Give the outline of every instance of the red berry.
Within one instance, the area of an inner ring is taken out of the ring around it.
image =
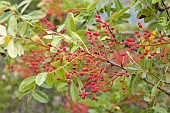
[[[113,26],[111,29],[112,30],[114,30]]]
[[[123,82],[125,80],[121,79],[120,78],[120,82]]]
[[[96,18],[96,22],[100,22],[100,18]]]
[[[145,52],[149,52],[148,48],[147,50],[146,48]]]
[[[137,34],[137,37],[140,38],[142,36],[139,34]]]
[[[83,76],[84,74],[84,72],[80,72],[80,76]]]
[[[125,90],[126,89],[125,86],[122,86],[122,90]]]
[[[52,44],[50,43],[47,44],[49,45],[47,46],[52,47]]]
[[[59,78],[57,78],[57,80],[62,80]]]
[[[103,92],[106,92],[107,90],[108,89],[104,89]]]
[[[100,28],[101,28],[101,25],[98,25],[95,27]]]
[[[120,55],[121,56],[125,56],[125,52],[121,52]]]
[[[117,70],[114,70],[114,73],[117,73]]]
[[[66,47],[65,48],[64,46],[63,51],[66,51]]]
[[[47,51],[50,51],[50,48],[46,48]]]
[[[141,59],[145,57],[143,56],[142,54],[140,57]]]
[[[151,59],[153,57],[149,56],[148,55],[148,59]]]
[[[137,30],[133,33],[138,34],[139,34],[139,32]]]
[[[129,73],[126,73],[126,77],[129,77]]]
[[[104,69],[104,73],[107,73],[109,71],[105,70]]]
[[[144,52],[144,55],[147,55],[148,53],[149,52]]]
[[[95,100],[95,97],[94,96],[90,99]]]
[[[162,53],[159,54],[161,55],[159,56],[164,57],[164,54]]]
[[[97,18],[100,18],[100,15],[99,14],[95,14],[96,19]]]

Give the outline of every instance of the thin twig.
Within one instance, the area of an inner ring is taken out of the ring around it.
[[[157,88],[169,96],[170,96],[170,92],[159,86]],[[146,83],[151,85],[154,86],[154,83],[153,83],[149,81],[145,78],[141,78],[142,80],[146,82]]]

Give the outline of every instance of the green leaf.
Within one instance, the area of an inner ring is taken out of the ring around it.
[[[106,5],[105,6],[104,8],[108,16],[110,16],[111,9],[112,3],[110,3]]]
[[[129,70],[137,71],[142,70],[140,67],[136,66],[127,66],[126,69]]]
[[[34,24],[33,22],[34,27],[38,28],[40,30],[45,31],[43,27],[38,24],[34,22]]]
[[[6,27],[2,25],[0,25],[0,36],[7,36]],[[0,43],[1,43],[1,42],[0,41]]]
[[[115,0],[116,11],[117,9],[118,11],[122,9],[123,7],[120,1],[121,0]]]
[[[136,94],[138,86],[137,84],[139,83],[139,76],[132,76],[131,80],[130,89],[131,87],[131,92],[133,95]]]
[[[148,16],[144,18],[144,22],[147,23],[154,19],[155,16],[153,15],[149,15],[151,16]]]
[[[130,7],[126,7],[122,9],[113,13],[113,14],[110,18],[110,23],[114,22],[120,17],[129,9],[130,9]]]
[[[26,90],[22,92],[20,92],[19,100],[21,100],[21,98],[29,93],[31,93],[31,90]]]
[[[17,20],[15,16],[13,15],[12,15],[9,20],[8,33],[13,36],[15,37],[16,36],[17,28]]]
[[[14,39],[11,39],[7,46],[7,51],[10,57],[12,58],[16,58],[17,56],[17,52],[18,54],[16,46],[14,42]]]
[[[71,48],[71,52],[74,53],[79,47],[78,46],[74,46]]]
[[[155,106],[151,108],[159,113],[169,113],[166,111],[167,110],[162,107]]]
[[[150,31],[154,31],[157,27],[158,30],[160,30],[162,29],[162,25],[157,22],[155,22],[151,23],[148,27],[148,28]]]
[[[56,52],[57,51],[56,47],[57,49],[60,45],[60,41],[64,38],[62,38],[59,36],[55,36],[52,41],[51,43],[53,47],[50,47],[50,51],[52,52]]]
[[[91,107],[98,107],[98,106],[97,102],[92,100],[88,98],[85,99],[80,101],[83,102],[85,104],[86,104]]]
[[[99,1],[100,0],[91,0],[92,2],[91,1],[87,8],[87,11],[94,10],[95,9],[97,4]]]
[[[11,6],[11,3],[6,1],[0,1],[0,5]]]
[[[152,15],[152,11],[148,9],[143,9],[139,11],[137,15],[137,18],[140,19],[151,16],[153,16],[155,15]]]
[[[65,74],[64,70],[65,69],[61,68],[60,69],[56,71],[57,78],[58,77],[62,79],[64,78]],[[57,66],[60,67],[60,66],[61,65]],[[59,62],[58,61],[58,63],[59,63]]]
[[[16,47],[18,55],[20,56],[24,54],[24,50],[22,45],[20,41],[17,41],[16,43]]]
[[[65,82],[63,82],[57,85],[57,90],[60,92],[64,91],[65,89],[66,91],[66,86],[69,85]]]
[[[26,15],[22,15],[21,18],[28,20],[37,20],[45,17],[46,15],[47,14],[41,11],[35,10],[30,13]]]
[[[0,1],[0,9],[6,10],[8,7],[11,7],[11,3],[6,1]]]
[[[60,62],[60,60],[58,60],[58,61],[51,64],[51,65],[56,67],[59,68],[60,68],[60,69],[56,70],[56,72],[55,72],[57,77],[61,78],[62,79],[66,78],[65,77],[65,73],[63,67],[62,68],[61,67]]]
[[[75,82],[72,82],[70,88],[70,94],[73,101],[78,101],[79,99],[78,93],[78,89],[74,83]]]
[[[76,42],[81,42],[83,44],[87,51],[88,51],[88,49],[84,42],[83,41],[80,37],[76,32],[71,31],[70,35],[78,41]]]
[[[138,64],[142,67],[141,68],[145,69],[145,58],[141,59],[140,60],[140,64]]]
[[[151,102],[153,100],[148,97],[144,96],[144,100],[147,102]]]
[[[151,91],[151,98],[153,99],[154,98],[156,94],[158,89],[157,88],[161,80],[156,84],[155,84]]]
[[[23,6],[27,4],[33,0],[25,0],[21,2],[20,2],[17,7],[18,9]]]
[[[66,33],[69,34],[70,34],[71,31],[76,31],[75,24],[74,17],[73,13],[69,13],[67,16],[67,17],[64,23],[66,28]]]
[[[49,85],[53,85],[54,81],[54,74],[48,74],[46,78],[45,83],[47,83]]]
[[[33,0],[25,0],[30,2],[26,3],[26,4],[21,10],[21,14],[25,13],[24,12],[30,4],[32,1]]]
[[[53,85],[49,85],[49,84],[44,83],[41,85],[39,86],[43,88],[49,89],[53,87]]]
[[[144,22],[146,23],[151,21],[155,16],[152,10],[150,9],[143,9],[139,11],[137,15],[137,18],[140,19],[144,18]]]
[[[30,26],[29,24],[25,22],[26,23],[22,23],[20,28],[19,31],[21,37],[25,37],[29,30]]]
[[[44,73],[39,73],[36,77],[35,81],[38,86],[42,85],[46,79],[48,73],[46,72],[42,72]]]
[[[65,24],[60,25],[57,29],[57,32],[60,32],[65,26]]]
[[[12,13],[10,12],[5,12],[1,15],[0,16],[0,23],[2,23],[11,17]]]
[[[150,8],[152,8],[152,0],[145,0],[142,2]]]
[[[21,18],[25,20],[33,20],[33,18],[31,16],[27,15],[22,15]]]
[[[33,98],[38,101],[42,103],[47,103],[49,100],[48,96],[43,92],[38,90],[35,90],[32,94]]]
[[[146,78],[147,74],[146,72],[143,72],[141,78]]]
[[[77,77],[77,81],[80,89],[81,88],[83,87],[83,84],[81,80]]]
[[[66,41],[69,43],[72,43],[77,44],[76,40],[74,40],[71,36],[63,34],[62,36],[65,40]]]
[[[22,81],[19,86],[19,91],[23,91],[24,90],[30,86],[30,84],[34,83],[35,79],[35,76],[31,76],[27,78]]]
[[[131,16],[132,15],[128,13],[124,13],[121,17],[122,18],[130,18]]]

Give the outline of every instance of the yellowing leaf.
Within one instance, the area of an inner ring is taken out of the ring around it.
[[[150,50],[150,46],[148,46],[144,47],[148,50]],[[149,42],[148,41],[144,44],[149,45]]]
[[[150,42],[151,41],[153,40],[156,33],[156,31],[155,29],[152,33],[152,34],[149,38]]]
[[[156,34],[156,30],[155,30],[150,34],[152,35],[148,38],[150,41],[154,40],[154,38]],[[143,42],[139,44],[141,44],[145,43],[145,45],[149,45],[149,41],[144,39],[143,38],[141,42]],[[150,46],[146,46],[146,49],[150,50]]]
[[[114,107],[118,110],[120,110],[120,107],[118,106]]]
[[[10,38],[11,37],[7,36],[6,35],[4,44],[7,45],[9,43],[10,39]]]

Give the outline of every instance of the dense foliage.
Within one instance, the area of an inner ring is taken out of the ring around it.
[[[170,112],[170,89],[170,70],[169,66],[170,60],[170,7],[170,0],[133,0],[129,1],[109,0],[42,0],[38,2],[37,7],[30,8],[34,1],[30,0],[24,0],[18,3],[13,3],[9,1],[0,1],[0,49],[2,69],[0,84],[1,86],[0,91],[2,95],[0,99],[0,111],[5,112],[52,112],[65,113],[63,112],[76,113],[82,110],[82,113],[134,113],[138,112],[143,113],[166,113]],[[15,103],[12,106],[10,102]],[[42,109],[37,109],[35,106]]]

